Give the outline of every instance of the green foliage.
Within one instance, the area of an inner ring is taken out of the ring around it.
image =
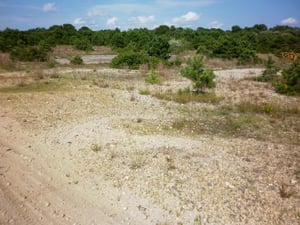
[[[86,51],[86,52],[91,51],[93,50],[92,45],[87,39],[82,39],[76,38],[73,40],[73,44],[74,48],[77,48],[75,49]]]
[[[215,81],[214,83],[215,74],[210,70],[204,69],[203,58],[204,57],[195,56],[197,57],[192,58],[187,61],[187,67],[183,68],[181,71],[181,75],[193,81],[194,85],[194,90],[195,88],[196,93],[203,93],[203,89],[206,88],[211,88],[215,87]]]
[[[146,55],[142,53],[138,52],[134,52],[130,51],[131,52],[125,52],[120,54],[112,60],[111,65],[111,67],[116,68],[122,68],[127,67],[130,69],[138,69],[140,65],[144,64],[149,62],[149,57]]]
[[[13,60],[28,61],[46,61],[48,57],[47,52],[48,51],[43,48],[35,46],[30,47],[18,46],[11,51],[11,57]]]
[[[74,57],[70,60],[71,64],[78,65],[83,64],[83,61],[81,57],[77,55],[77,56]]]
[[[158,76],[156,71],[155,70],[151,70],[151,73],[145,78],[145,82],[152,84],[157,84],[161,82],[161,81]]]
[[[185,104],[191,102],[197,102],[215,104],[217,104],[223,99],[215,95],[215,93],[204,93],[200,95],[190,90],[190,88],[185,88],[184,90],[180,89],[176,92],[168,91],[164,93],[162,92],[157,93],[153,94],[153,96],[159,99],[161,99],[169,101],[173,101],[178,103]]]
[[[265,82],[271,82],[275,80],[276,79],[276,75],[279,70],[279,67],[275,65],[275,63],[272,57],[268,57],[268,59],[265,65],[266,69],[263,72],[262,76],[258,77],[255,78],[256,81]]]
[[[13,57],[26,60],[45,60],[44,52],[48,53],[54,45],[72,45],[77,49],[87,51],[91,51],[93,45],[100,45],[109,46],[120,51],[144,52],[150,56],[164,60],[169,59],[170,53],[177,54],[190,50],[197,50],[198,53],[212,57],[231,59],[238,59],[239,64],[258,63],[257,53],[272,53],[276,55],[286,51],[300,52],[300,28],[296,27],[282,26],[277,26],[269,29],[265,24],[256,24],[252,27],[248,27],[242,28],[237,25],[233,26],[230,32],[219,29],[208,29],[199,27],[195,30],[189,28],[185,28],[162,25],[152,30],[144,28],[138,29],[132,29],[125,31],[120,31],[120,29],[94,31],[87,27],[83,27],[78,30],[71,24],[64,24],[62,25],[54,25],[47,29],[43,28],[36,28],[25,31],[21,31],[14,29],[7,29],[0,31],[0,51],[12,53]]]
[[[149,56],[153,56],[162,59],[168,59],[170,56],[170,47],[169,42],[161,38],[155,38],[150,41],[149,45],[146,50],[149,55]]]
[[[299,58],[287,68],[282,71],[282,78],[275,84],[275,88],[278,93],[280,93],[290,95],[299,95],[300,93],[300,58]]]

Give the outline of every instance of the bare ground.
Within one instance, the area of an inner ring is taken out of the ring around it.
[[[55,87],[40,91],[1,91],[0,96],[0,224],[180,224],[299,224],[300,216],[300,194],[299,116],[281,119],[284,122],[276,122],[277,118],[271,118],[268,127],[258,126],[258,130],[264,132],[257,138],[249,134],[241,135],[225,135],[215,126],[215,135],[210,132],[195,133],[176,128],[174,122],[190,114],[209,112],[219,106],[204,103],[191,103],[183,105],[177,103],[159,100],[149,95],[141,95],[141,90],[160,91],[176,90],[190,85],[189,81],[174,75],[161,85],[147,85],[137,71],[113,70],[109,69],[89,70],[64,69],[64,71],[44,72],[46,74],[63,74],[63,86]],[[299,98],[276,95],[267,85],[254,82],[243,78],[254,76],[260,73],[261,69],[218,71],[216,94],[224,98],[220,104],[226,105],[238,103],[243,100],[260,101],[271,101],[276,104],[299,107]],[[1,77],[2,87],[14,84],[24,77],[29,77],[23,83],[32,82],[31,74],[3,73]],[[278,128],[274,124],[285,125],[291,120],[295,125],[290,128],[284,127]],[[263,124],[270,117],[261,116]],[[76,80],[76,84],[71,80],[64,81],[66,77]]]

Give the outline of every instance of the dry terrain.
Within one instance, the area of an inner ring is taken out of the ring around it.
[[[52,69],[10,72],[3,71],[0,75],[0,224],[56,224],[90,225],[95,224],[152,224],[156,225],[179,224],[189,225],[250,224],[274,225],[281,224],[298,225],[300,220],[300,101],[299,97],[277,95],[270,85],[253,81],[251,77],[261,74],[261,69],[238,69],[217,71],[217,86],[206,99],[187,103],[166,100],[178,97],[178,91],[192,85],[189,81],[181,77],[176,71],[164,73],[161,83],[152,85],[145,82],[145,71],[117,70],[94,66],[85,68],[59,67]]]

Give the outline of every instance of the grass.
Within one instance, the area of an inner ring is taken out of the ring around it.
[[[29,83],[21,82],[15,86],[11,87],[0,88],[0,92],[5,93],[14,93],[33,92],[38,92],[49,91],[58,90],[62,85],[62,84],[57,82],[51,81],[41,81],[39,82]]]
[[[146,161],[145,154],[143,152],[139,151],[135,150],[137,151],[133,151],[130,156],[130,166],[129,164],[130,169],[135,170],[139,169],[143,167]]]
[[[241,113],[251,113],[264,114],[269,115],[275,117],[280,117],[283,115],[296,115],[300,114],[300,112],[298,108],[292,106],[284,107],[284,106],[267,103],[253,103],[245,101],[235,105],[233,110],[235,110]]]
[[[299,132],[298,128],[299,124],[298,120],[299,112],[296,107],[285,108],[283,107],[270,104],[255,104],[247,102],[243,102],[232,106],[224,106],[220,105],[212,108],[210,107],[196,107],[180,106],[181,110],[181,116],[174,119],[170,127],[176,132],[180,131],[186,135],[217,135],[223,137],[228,137],[251,138],[264,141],[268,140],[273,142],[282,143],[299,144],[299,138],[297,138]],[[165,130],[172,130],[166,126]]]
[[[176,92],[169,91],[167,92],[160,92],[153,94],[153,96],[159,99],[170,101],[173,101],[178,103],[185,104],[191,102],[197,102],[214,104],[218,104],[222,99],[221,97],[216,96],[216,94],[214,93],[205,93],[197,94],[187,89],[184,90],[180,89]]]
[[[151,94],[149,90],[150,89],[140,89],[139,92],[139,94],[144,95],[150,95]]]

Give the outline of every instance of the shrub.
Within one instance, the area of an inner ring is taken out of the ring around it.
[[[281,79],[275,84],[275,88],[278,93],[280,93],[290,95],[299,95],[300,93],[300,58],[298,58],[295,62],[291,64],[289,68],[283,70]]]
[[[93,50],[92,45],[88,40],[85,39],[81,39],[77,38],[73,40],[73,45],[75,49],[86,51],[86,52],[91,51]]]
[[[11,53],[11,57],[13,60],[28,61],[46,61],[48,56],[47,54],[47,50],[43,48],[35,46],[26,47],[22,46],[17,46]]]
[[[151,72],[145,79],[146,82],[152,84],[157,84],[161,82],[161,81],[158,76],[156,71],[155,70],[151,70]]]
[[[78,65],[83,64],[83,61],[81,57],[77,55],[78,56],[73,57],[70,62],[72,63],[70,64]]]
[[[269,57],[265,65],[266,69],[263,72],[262,76],[256,77],[255,80],[261,82],[267,82],[274,81],[274,80],[276,77],[278,70],[279,72],[279,67],[276,66],[274,61],[273,61],[272,57]]]
[[[125,52],[120,54],[112,60],[111,65],[111,67],[116,68],[122,68],[128,65],[129,69],[138,69],[140,65],[144,64],[149,62],[148,56],[142,53],[137,52],[133,52],[129,51],[131,52]]]
[[[194,85],[195,92],[198,93],[204,93],[203,89],[206,88],[211,88],[215,87],[215,81],[214,83],[215,74],[210,70],[204,69],[203,61],[203,57],[195,56],[197,57],[192,58],[187,61],[187,67],[183,68],[181,71],[181,75],[193,81]]]

